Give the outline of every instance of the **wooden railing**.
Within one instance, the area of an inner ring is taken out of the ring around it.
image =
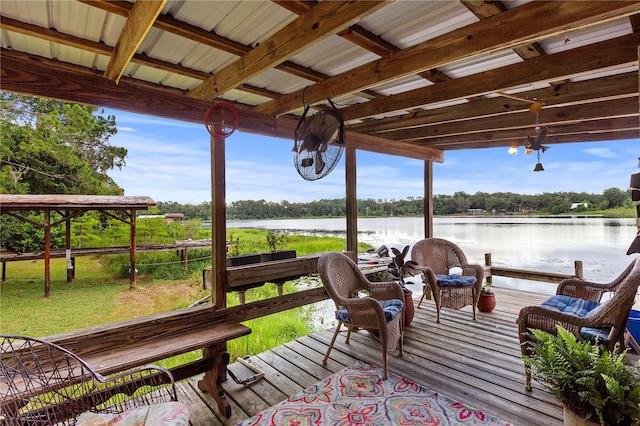
[[[52,336],[44,339],[58,344],[89,360],[119,359],[109,367],[103,366],[104,372],[113,372],[122,367],[131,368],[136,361],[125,361],[119,354],[124,355],[136,348],[144,348],[148,345],[154,346],[153,360],[160,359],[193,349],[187,345],[167,347],[164,354],[162,341],[177,336],[198,335],[208,328],[212,332],[220,328],[222,335],[224,330],[245,321],[319,302],[329,298],[323,286],[289,294],[227,308],[215,309],[210,305],[199,306],[70,332]],[[242,291],[251,286],[261,285],[267,282],[281,282],[317,271],[317,264],[320,254],[316,254],[297,258],[228,268],[227,275],[230,291]],[[575,275],[569,275],[491,266],[491,254],[485,254],[485,275],[490,283],[494,275],[529,280],[557,283],[563,279],[575,277],[582,278],[582,262],[575,261]],[[211,371],[212,367],[211,355],[196,361],[171,369],[178,380]],[[233,328],[234,333],[229,333],[222,338],[233,338],[243,334]],[[147,353],[141,360],[145,362],[152,361]],[[224,345],[217,350],[224,351]],[[227,363],[222,362],[224,370]]]
[[[526,270],[502,267],[492,265],[491,257],[491,253],[485,253],[485,266],[484,270],[485,274],[485,278],[488,283],[492,283],[492,276],[499,276],[534,281],[554,283],[558,283],[564,279],[573,278],[584,279],[583,272],[583,262],[578,260],[574,261],[574,275],[539,271]]]

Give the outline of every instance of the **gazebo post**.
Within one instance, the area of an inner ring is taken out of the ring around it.
[[[43,226],[44,232],[44,298],[50,298],[50,245],[51,241],[50,220],[50,210],[45,208],[44,213],[44,222]]]
[[[73,279],[74,275],[74,268],[73,261],[71,255],[71,223],[70,212],[66,210],[65,215],[65,233],[66,263],[66,267],[67,283],[71,283]]]
[[[136,282],[136,247],[137,243],[136,232],[136,212],[134,208],[130,212],[130,289],[134,289]]]

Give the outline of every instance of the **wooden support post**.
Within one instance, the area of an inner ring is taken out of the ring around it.
[[[137,242],[136,233],[136,211],[131,209],[130,214],[130,289],[134,289],[136,282],[136,246]]]
[[[50,244],[51,240],[50,221],[50,212],[48,209],[44,211],[44,223],[43,227],[44,231],[44,295],[45,299],[50,297]]]
[[[583,262],[579,260],[575,260],[577,261],[574,261],[574,266],[575,274],[576,278],[583,280],[584,280],[583,263]]]
[[[66,256],[66,271],[67,283],[71,283],[74,275],[73,266],[71,259],[71,220],[69,215],[69,211],[65,212],[66,217],[65,222],[65,234]]]
[[[358,251],[357,224],[358,213],[357,210],[357,198],[356,165],[356,149],[348,146],[345,149],[345,172],[346,194],[346,225],[347,251],[353,252],[357,255]]]
[[[213,397],[217,404],[220,413],[228,419],[231,415],[231,407],[224,394],[222,383],[227,380],[227,366],[229,363],[229,355],[226,349],[226,341],[203,349],[203,358],[208,359],[211,363],[211,369],[205,373],[203,377],[198,383],[198,387],[203,391],[207,392]]]
[[[186,247],[183,249],[182,250],[181,255],[184,269],[187,270],[188,268],[188,248]]]
[[[430,238],[434,236],[433,225],[433,162],[424,160],[424,165],[424,234],[425,238]]]
[[[492,261],[491,257],[491,253],[485,253],[484,257],[485,259],[485,267],[486,265],[485,271],[487,270],[490,272],[487,274],[485,274],[485,281],[490,285],[492,285],[492,280],[491,267]]]
[[[213,309],[221,309],[226,307],[227,276],[226,271],[226,210],[225,151],[225,139],[210,137],[211,149],[211,168],[212,214],[211,218],[212,222],[212,297]]]
[[[3,282],[6,281],[6,262],[2,262],[2,277],[1,279]]]

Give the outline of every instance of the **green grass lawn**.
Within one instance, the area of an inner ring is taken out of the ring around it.
[[[5,334],[16,334],[41,337],[103,324],[184,308],[208,294],[202,289],[202,271],[193,272],[188,278],[163,280],[144,275],[138,276],[135,289],[130,289],[129,279],[118,278],[105,270],[100,257],[77,257],[75,278],[71,284],[66,282],[66,259],[51,259],[50,298],[44,299],[44,261],[7,262],[7,281],[0,283],[0,331]],[[254,331],[249,335],[229,342],[229,351],[232,358],[258,353],[312,332],[312,309],[299,308],[245,322]],[[324,251],[343,251],[347,242],[342,238],[323,237],[289,236],[286,249],[295,248],[300,255]],[[266,231],[240,230],[235,233],[247,245],[256,248],[255,252],[263,251],[262,242]],[[269,284],[247,291],[245,299],[249,302],[277,296],[277,286]],[[199,356],[197,351],[160,364],[169,366],[195,359]],[[292,281],[285,283],[285,293],[298,292],[298,286]],[[227,300],[229,306],[238,305],[237,293],[229,293]],[[370,247],[361,244],[361,251]],[[321,285],[317,280],[311,285]]]

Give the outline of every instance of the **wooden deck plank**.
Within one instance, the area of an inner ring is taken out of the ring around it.
[[[218,419],[207,404],[205,404],[198,394],[194,392],[187,381],[176,383],[176,389],[179,401],[180,401],[188,407],[190,422],[194,426],[207,424],[208,425],[215,426],[224,425]]]
[[[538,304],[549,296],[496,288],[497,308],[491,313],[478,312],[477,321],[472,320],[469,307],[459,311],[443,309],[440,323],[435,323],[435,308],[432,300],[425,301],[422,308],[416,310],[414,322],[406,328],[404,357],[398,357],[396,350],[389,354],[389,371],[411,379],[431,389],[497,416],[516,425],[544,424],[553,426],[562,424],[562,410],[555,398],[534,381],[534,390],[528,393],[524,387],[524,373],[520,353],[516,318],[521,307]],[[337,339],[326,366],[322,366],[322,360],[333,334],[333,326],[326,330],[317,332],[251,357],[251,362],[265,374],[265,378],[247,388],[228,379],[223,385],[232,406],[232,419],[219,420],[221,424],[230,425],[254,415],[264,407],[272,405],[359,360],[381,366],[381,355],[378,342],[365,331],[353,333],[350,345],[345,344],[344,331]],[[192,378],[187,386],[181,386],[180,395],[191,409],[192,402],[197,403],[192,421],[193,426],[211,424],[201,412],[203,406],[216,410],[215,404],[209,395],[200,393]],[[249,370],[237,363],[228,366],[239,378],[250,374]],[[184,392],[194,392],[197,397],[186,396]]]

